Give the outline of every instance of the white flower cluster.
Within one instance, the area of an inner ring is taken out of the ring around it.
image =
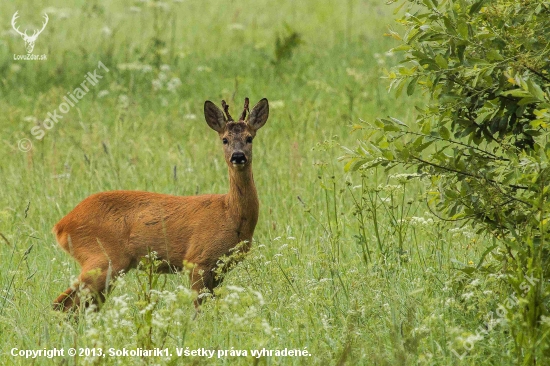
[[[182,84],[181,80],[177,77],[174,76],[170,78],[168,75],[170,71],[170,65],[162,65],[160,68],[160,72],[158,73],[157,78],[152,81],[153,90],[158,91],[165,90],[174,93]]]

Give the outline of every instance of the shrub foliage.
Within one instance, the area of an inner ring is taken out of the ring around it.
[[[512,334],[515,338],[518,358],[529,364],[549,355],[548,290],[550,234],[549,174],[550,80],[550,2],[538,0],[405,0],[397,11],[404,14],[397,20],[401,31],[391,30],[387,34],[400,42],[393,50],[401,55],[399,66],[386,73],[391,88],[398,96],[404,91],[409,95],[421,91],[430,98],[424,107],[417,107],[416,123],[407,124],[394,117],[382,118],[367,126],[357,126],[364,134],[355,149],[347,151],[347,170],[363,170],[380,166],[390,169],[397,166],[413,167],[428,184],[426,200],[431,210],[443,219],[469,223],[495,238],[495,246],[488,248],[486,255],[499,246],[503,265],[499,270],[507,275],[507,284],[520,298],[518,311],[510,313]],[[526,285],[528,278],[536,278],[535,285]],[[471,272],[477,268],[463,268]]]

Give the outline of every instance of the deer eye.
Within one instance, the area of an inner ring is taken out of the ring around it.
[[[246,139],[246,143],[252,143],[253,139],[251,136],[248,136]]]
[[[223,144],[228,144],[228,142],[227,138],[223,138],[222,140]]]

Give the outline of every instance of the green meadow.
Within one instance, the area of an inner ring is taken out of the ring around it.
[[[344,173],[343,147],[354,147],[361,136],[355,125],[389,115],[413,123],[416,106],[425,101],[420,97],[396,97],[388,91],[384,71],[398,61],[389,51],[396,43],[384,34],[395,25],[394,8],[376,0],[238,1],[214,0],[152,1],[27,1],[1,2],[0,77],[0,361],[7,365],[142,365],[391,365],[514,364],[511,338],[496,312],[508,295],[498,274],[478,278],[467,269],[476,267],[490,242],[472,229],[437,219],[426,204],[424,187],[408,177],[411,171]],[[235,117],[247,96],[253,104],[265,97],[270,101],[270,118],[254,140],[254,175],[261,207],[251,252],[225,277],[224,282],[196,315],[187,274],[155,275],[155,262],[121,276],[100,312],[83,310],[71,317],[51,309],[52,301],[73,282],[80,271],[78,264],[56,244],[51,228],[79,202],[95,192],[123,189],[185,195],[228,192],[228,175],[219,138],[204,121],[203,101],[227,101]],[[36,41],[33,54],[47,56],[47,60],[14,60],[14,55],[26,55],[25,44],[9,23],[17,10],[20,31],[39,29],[45,12],[50,20]],[[99,76],[65,113],[58,110],[93,71]],[[109,354],[109,350],[165,349],[167,354],[129,356]],[[50,358],[53,349],[61,349],[65,354]],[[497,260],[487,255],[486,266]]]

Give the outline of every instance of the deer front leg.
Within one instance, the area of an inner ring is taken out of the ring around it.
[[[198,265],[191,271],[190,276],[191,289],[197,292],[198,296],[194,302],[196,310],[197,310],[203,301],[204,297],[205,296],[201,296],[201,293],[210,292],[213,296],[213,290],[216,284],[215,274],[210,267]]]

